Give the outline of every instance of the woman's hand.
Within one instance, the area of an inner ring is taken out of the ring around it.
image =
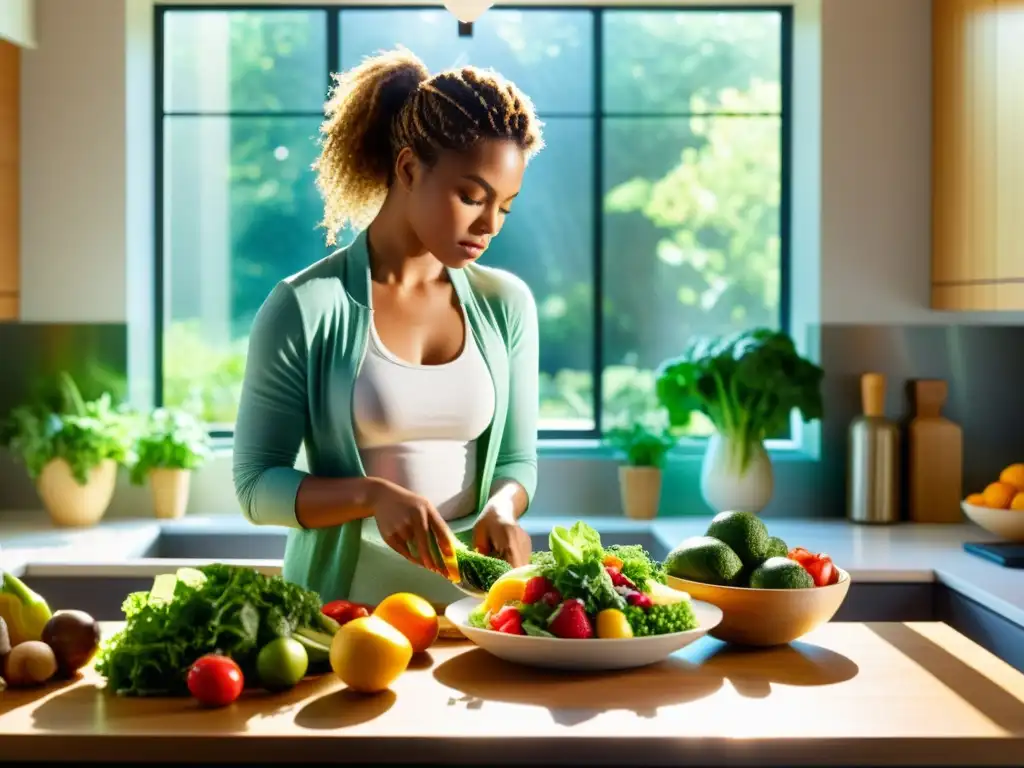
[[[455,556],[450,547],[450,532],[447,525],[434,506],[425,498],[409,491],[392,482],[378,479],[371,494],[371,503],[380,533],[383,539],[391,548],[410,561],[445,576],[448,572],[443,563],[436,560],[429,542],[432,535],[435,539],[443,557]],[[410,543],[415,543],[416,554],[411,553]]]
[[[490,555],[504,559],[514,568],[529,564],[532,548],[531,539],[519,524],[511,510],[503,510],[501,505],[492,503],[486,506],[474,526],[473,531],[474,548],[483,554]]]

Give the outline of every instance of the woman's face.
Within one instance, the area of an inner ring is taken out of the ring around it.
[[[411,158],[412,165],[406,168],[409,192],[409,215],[413,229],[423,246],[448,268],[461,268],[478,259],[503,226],[521,186],[526,163],[524,154],[513,141],[492,139],[479,141],[472,149],[465,153],[444,152],[430,169]]]

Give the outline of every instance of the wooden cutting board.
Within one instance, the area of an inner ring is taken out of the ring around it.
[[[908,428],[908,516],[913,523],[963,523],[963,516],[960,504],[963,497],[963,464],[962,431],[960,426],[941,414],[948,395],[948,384],[943,379],[911,381],[911,400],[915,412]]]

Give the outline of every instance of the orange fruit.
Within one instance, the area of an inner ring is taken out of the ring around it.
[[[1024,511],[1024,492],[1018,492],[1013,498],[1009,508],[1013,510],[1017,510]]]
[[[983,492],[983,496],[987,507],[1004,509],[1009,508],[1010,504],[1016,493],[1016,489],[1011,485],[1001,482],[994,482],[987,485]]]
[[[330,665],[335,674],[354,691],[362,693],[375,693],[387,689],[406,669],[412,658],[413,650],[409,640],[400,632],[381,618],[372,615],[355,619],[344,624],[334,636],[330,650]]]
[[[1016,463],[1010,465],[1003,469],[999,477],[999,481],[1003,483],[1014,487],[1017,492],[1024,492],[1024,463]]]
[[[411,644],[414,653],[423,652],[434,643],[439,633],[439,619],[432,605],[422,597],[411,593],[395,593],[382,600],[372,614],[382,619],[402,633]]]
[[[972,493],[966,497],[966,503],[976,506],[986,506],[985,496],[981,493]]]

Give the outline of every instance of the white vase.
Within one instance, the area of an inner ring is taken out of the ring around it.
[[[734,440],[715,433],[710,437],[702,464],[701,479],[701,490],[703,498],[715,512],[741,510],[757,513],[767,505],[773,494],[773,472],[771,462],[762,442],[758,442],[747,448],[746,460],[744,465],[742,447]]]
[[[662,480],[662,472],[658,467],[625,465],[619,467],[619,479],[621,500],[625,516],[629,518],[651,520],[657,515],[660,499]]]
[[[159,468],[149,471],[149,480],[154,509],[155,517],[159,519],[178,519],[184,516],[189,498],[190,490],[191,470]]]
[[[91,470],[84,486],[75,478],[69,465],[64,459],[54,459],[44,466],[36,482],[36,487],[43,504],[55,525],[63,527],[87,527],[96,524],[104,515],[112,499],[116,484],[118,464],[113,460],[105,460]]]

